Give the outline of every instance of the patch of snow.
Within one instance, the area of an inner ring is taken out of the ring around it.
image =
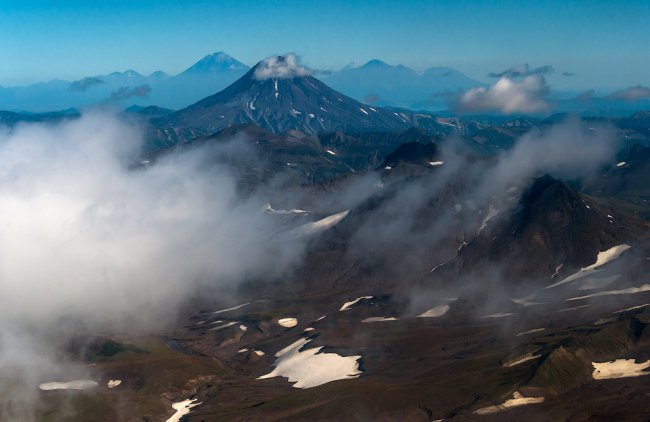
[[[308,327],[304,329],[304,332],[309,332],[314,331],[316,330],[312,327]]]
[[[243,332],[247,331],[247,327],[244,325],[240,325],[239,327],[241,331],[245,331]]]
[[[319,353],[322,347],[300,350],[312,340],[302,338],[276,353],[275,370],[257,379],[266,379],[280,376],[288,378],[288,381],[294,383],[293,388],[312,388],[336,380],[357,378],[360,374],[358,360],[362,356],[343,356],[333,353]]]
[[[636,363],[634,359],[619,359],[609,362],[601,362],[603,363],[592,362],[594,369],[592,375],[595,380],[624,378],[650,375],[650,372],[644,370],[650,367],[650,360],[646,361],[647,362]]]
[[[626,162],[624,161],[622,162],[620,162],[616,164],[617,167],[621,167],[626,165]]]
[[[534,293],[530,295],[522,298],[511,299],[512,303],[518,304],[525,307],[537,305],[541,305],[543,303],[539,302],[536,302],[530,301],[537,295]]]
[[[188,399],[183,401],[174,403],[172,404],[172,408],[176,411],[171,417],[166,420],[166,422],[179,422],[183,416],[189,414],[192,408],[197,406],[202,403],[195,403],[198,399]]]
[[[250,302],[249,302],[229,308],[224,309],[213,312],[214,314],[218,314],[235,310],[239,309],[246,306],[250,304]]]
[[[392,170],[392,167],[390,166],[385,166],[384,169],[387,170]]]
[[[267,213],[268,214],[277,214],[281,215],[288,214],[305,214],[309,212],[301,209],[280,210],[273,209],[270,204],[271,203],[266,203],[263,208],[263,212]]]
[[[442,263],[437,265],[430,270],[430,273],[433,273],[434,272],[439,268],[445,265],[447,263],[445,262]]]
[[[234,321],[212,328],[211,328],[207,331],[216,331],[224,329],[232,326],[239,323],[238,321]]]
[[[53,390],[81,390],[90,388],[94,387],[98,385],[98,383],[92,380],[87,380],[82,379],[65,382],[48,382],[40,384],[39,387],[40,390],[48,391]]]
[[[518,392],[516,390],[512,399],[507,400],[502,404],[485,407],[477,410],[473,413],[481,415],[492,414],[508,410],[510,408],[539,403],[543,402],[546,399],[543,397],[525,397]]]
[[[335,156],[336,154],[335,152],[329,149],[326,149],[326,152],[331,155]]]
[[[514,313],[494,313],[496,314],[492,314],[480,317],[483,319],[486,318],[501,318],[509,316],[514,315]]]
[[[552,274],[551,279],[551,280],[556,276],[560,273],[559,272],[563,266],[564,265],[563,263],[556,267],[556,268],[554,273]]]
[[[395,317],[370,317],[360,321],[363,323],[379,322],[388,321],[395,321],[399,319]]]
[[[567,301],[573,301],[602,296],[618,295],[627,294],[633,294],[650,291],[650,284],[645,284],[638,287],[631,287],[623,289],[617,290],[613,290],[598,292],[593,294],[577,297],[567,299]]]
[[[554,311],[559,313],[562,312],[567,312],[577,310],[583,308],[584,308],[592,306],[588,304],[586,305],[582,305],[574,307],[562,309]]]
[[[291,230],[286,233],[286,237],[291,238],[298,238],[315,234],[329,229],[337,224],[341,221],[348,215],[350,210],[346,210],[341,212],[331,215],[315,222],[305,224]]]
[[[291,328],[295,327],[298,323],[298,320],[295,318],[282,318],[278,320],[278,324],[283,327],[287,328]]]
[[[534,333],[539,332],[546,330],[546,328],[535,328],[537,329],[533,329],[516,334],[516,336],[521,336]]]
[[[320,109],[321,110],[325,112],[326,112],[328,111],[321,106]]]
[[[487,227],[487,223],[498,214],[499,211],[490,204],[488,210],[487,214],[483,220],[480,227],[478,231],[478,234],[480,234],[484,228],[485,229]]]
[[[107,382],[107,387],[110,389],[112,389],[118,386],[122,383],[122,381],[118,379],[116,380],[112,380],[112,379]]]
[[[598,253],[596,262],[590,266],[586,267],[558,282],[548,286],[545,288],[552,288],[566,283],[571,282],[601,270],[598,268],[616,259],[624,252],[630,248],[630,246],[626,244],[622,244],[613,247],[605,251]]]
[[[537,359],[541,357],[541,355],[535,355],[531,354],[523,357],[514,361],[504,365],[506,367],[512,367],[520,364],[525,362]]]
[[[238,353],[244,353],[249,351],[249,349],[247,348],[243,348],[239,350]]]
[[[417,316],[417,317],[422,318],[435,318],[440,317],[446,314],[450,308],[449,305],[445,304],[444,305],[440,305],[430,309]]]
[[[312,119],[315,118],[315,114],[311,113],[310,114],[309,112],[308,117]]]
[[[362,108],[359,108],[359,110],[363,113],[367,115],[369,114],[367,111]]]
[[[619,310],[612,313],[621,313],[633,310],[640,309],[645,307],[650,306],[650,303],[646,303],[646,304],[639,305],[631,307],[624,309]]]
[[[369,300],[373,298],[373,296],[362,296],[348,302],[345,302],[342,306],[339,311],[344,311],[348,310],[354,305],[360,301],[364,299]]]
[[[254,350],[253,352],[258,356],[260,357],[265,355],[265,352],[258,350]]]
[[[443,162],[445,161],[431,161],[430,160],[429,165],[434,166],[439,166],[445,163]]]

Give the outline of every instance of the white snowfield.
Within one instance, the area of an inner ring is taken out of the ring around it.
[[[546,330],[546,328],[535,328],[537,329],[533,329],[518,333],[516,336],[521,336],[534,333],[539,332]]]
[[[232,326],[239,323],[239,321],[232,321],[209,329],[206,331],[218,331]]]
[[[94,387],[98,385],[98,383],[92,380],[87,380],[82,379],[65,382],[49,382],[43,383],[39,385],[39,389],[46,391],[53,390],[81,390],[90,388]]]
[[[540,302],[535,302],[531,300],[535,297],[536,297],[536,293],[534,293],[530,295],[522,298],[517,298],[511,299],[512,302],[519,305],[526,307],[530,306],[541,305],[544,303]]]
[[[246,306],[250,304],[250,302],[249,302],[229,308],[224,309],[213,312],[214,314],[218,314],[235,310],[239,309]]]
[[[266,379],[280,376],[288,378],[288,381],[294,383],[293,388],[312,388],[336,380],[357,378],[360,374],[358,360],[362,356],[350,356],[344,357],[334,353],[319,353],[322,347],[300,350],[312,340],[303,338],[295,342],[276,353],[275,369],[268,374],[258,377],[258,379]]]
[[[507,317],[515,314],[513,313],[497,313],[493,314],[487,315],[481,317],[482,319],[487,318],[500,318]]]
[[[345,302],[342,306],[339,311],[345,311],[349,309],[354,305],[360,301],[364,299],[369,300],[373,298],[373,296],[362,296],[348,302]]]
[[[332,150],[328,149],[326,149],[326,152],[331,155],[335,156],[336,154],[337,153]]]
[[[359,110],[363,113],[367,115],[369,114],[367,111],[362,108],[359,108]]]
[[[644,308],[648,306],[650,306],[650,303],[647,303],[645,304],[634,306],[616,311],[612,313],[621,313],[633,310]]]
[[[644,370],[650,367],[650,360],[646,361],[647,362],[636,363],[634,359],[618,359],[610,362],[601,362],[603,363],[591,362],[594,369],[592,374],[593,378],[598,380],[605,379],[612,379],[650,375],[650,372]]]
[[[304,210],[295,208],[288,210],[277,210],[273,208],[270,204],[271,203],[266,203],[263,208],[263,212],[270,214],[282,215],[289,214],[304,214],[309,212]]]
[[[286,232],[285,236],[289,238],[294,239],[312,235],[329,229],[337,224],[341,221],[348,215],[350,210],[347,210],[331,215],[320,220],[302,225]]]
[[[112,379],[107,382],[107,387],[110,389],[112,389],[118,386],[122,383],[122,381],[118,379],[116,380],[112,380]]]
[[[599,267],[600,267],[616,259],[624,252],[630,248],[630,246],[626,244],[622,244],[613,247],[605,251],[600,252],[598,255],[595,263],[587,267],[582,268],[577,272],[556,283],[550,285],[546,287],[547,289],[559,286],[571,282],[600,271]]]
[[[582,305],[574,307],[557,310],[553,311],[554,312],[560,313],[561,312],[568,312],[592,306],[588,304],[585,305]]]
[[[370,317],[360,321],[363,323],[381,322],[386,321],[395,321],[399,319],[395,317]]]
[[[502,404],[490,406],[476,410],[474,413],[481,415],[492,414],[508,410],[510,408],[539,403],[543,402],[546,399],[543,397],[525,397],[519,392],[515,391],[512,399],[507,400]]]
[[[278,320],[278,324],[283,327],[287,328],[291,328],[295,327],[298,323],[298,320],[295,318],[288,317],[290,318],[282,318]]]
[[[444,305],[440,305],[430,309],[417,316],[419,318],[433,318],[440,317],[446,314],[450,308],[449,305],[445,304]]]
[[[499,210],[494,207],[490,203],[487,214],[481,223],[481,225],[478,231],[478,235],[479,234],[487,227],[488,222],[496,216],[498,215],[499,211]]]
[[[512,367],[528,361],[537,359],[541,357],[541,355],[538,355],[530,354],[508,363],[503,366],[508,367]]]
[[[622,167],[626,165],[626,162],[624,161],[622,162],[620,162],[615,165],[618,167]]]
[[[585,299],[602,296],[618,295],[627,294],[633,294],[650,291],[650,284],[645,284],[638,287],[633,287],[617,290],[602,291],[600,292],[588,295],[571,298],[567,299],[567,301],[573,301]]]
[[[445,161],[431,161],[430,160],[429,165],[434,166],[439,166],[445,163],[443,162]]]
[[[188,399],[183,401],[174,403],[172,404],[172,408],[176,411],[171,417],[166,420],[166,422],[179,422],[183,416],[189,414],[192,408],[197,406],[202,403],[194,403],[198,399]]]

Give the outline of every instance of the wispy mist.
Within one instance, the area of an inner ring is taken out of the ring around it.
[[[31,124],[0,132],[0,228],[0,247],[3,251],[0,275],[0,390],[13,392],[3,397],[0,418],[26,420],[39,382],[50,381],[62,363],[56,360],[57,347],[84,327],[91,329],[159,329],[174,317],[178,306],[204,286],[231,286],[249,277],[264,275],[269,279],[286,271],[299,257],[302,249],[298,242],[285,242],[279,247],[272,236],[279,230],[278,223],[260,211],[265,198],[254,195],[243,198],[237,192],[233,175],[225,166],[208,160],[210,145],[159,157],[154,165],[137,163],[143,138],[138,128],[113,116],[101,113],[89,113],[79,119],[53,126]],[[57,342],[50,338],[52,332],[57,332]]]

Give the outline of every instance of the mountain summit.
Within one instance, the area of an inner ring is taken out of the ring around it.
[[[271,57],[260,62],[234,83],[222,91],[168,116],[152,121],[161,132],[160,137],[177,136],[179,127],[196,135],[206,135],[235,124],[254,123],[274,133],[296,130],[309,134],[338,131],[349,132],[360,132],[380,130],[396,131],[403,130],[415,125],[416,114],[409,112],[401,112],[377,108],[361,103],[334,90],[312,76],[310,70],[300,64],[295,55]],[[428,120],[434,121],[433,117],[427,115]]]
[[[180,74],[178,75],[187,75],[202,74],[214,72],[232,71],[237,72],[245,72],[250,68],[224,52],[216,52],[205,56],[197,62]]]

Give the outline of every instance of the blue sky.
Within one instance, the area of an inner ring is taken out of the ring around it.
[[[564,1],[337,1],[170,1],[60,0],[56,1],[0,0],[0,85],[8,86],[58,78],[67,80],[131,68],[145,74],[158,69],[176,74],[209,52],[224,51],[250,66],[268,55],[293,51],[302,56],[305,63],[316,68],[339,68],[351,62],[379,58],[391,64],[401,63],[420,70],[435,65],[453,66],[478,79],[485,80],[488,72],[524,63],[536,66],[551,64],[556,70],[549,80],[553,87],[565,89],[610,89],[641,84],[650,85],[650,1],[573,1],[566,5]],[[562,72],[574,73],[572,77],[562,76]]]

